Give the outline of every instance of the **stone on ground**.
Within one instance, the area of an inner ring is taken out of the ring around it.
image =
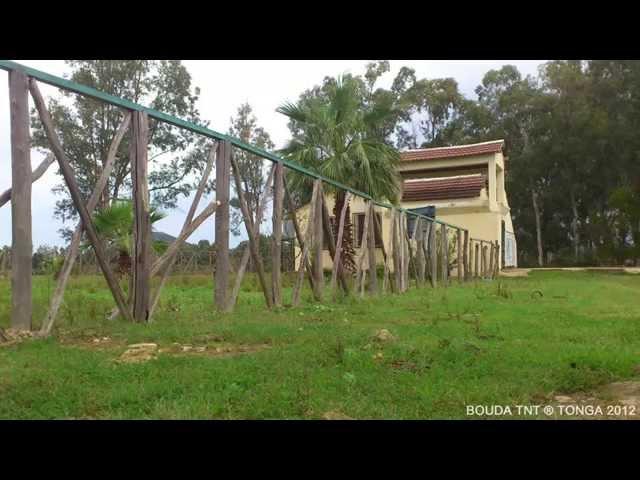
[[[139,344],[133,344],[128,346],[126,351],[119,357],[119,361],[125,363],[141,363],[156,358],[156,353],[158,349],[158,345],[154,343],[141,343]]]
[[[374,336],[375,340],[382,342],[386,342],[394,340],[396,338],[386,329],[381,329],[375,332]]]

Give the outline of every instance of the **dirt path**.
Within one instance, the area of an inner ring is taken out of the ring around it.
[[[552,404],[554,411],[554,415],[548,418],[561,419],[575,419],[640,420],[640,380],[631,380],[633,381],[616,382],[606,385],[592,392],[567,395],[556,395]]]
[[[505,277],[527,277],[531,271],[563,271],[580,272],[584,271],[588,272],[617,273],[640,274],[640,267],[562,267],[554,268],[553,266],[548,268],[512,268],[503,270],[500,272],[500,276]]]

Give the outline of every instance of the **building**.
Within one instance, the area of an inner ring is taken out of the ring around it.
[[[503,154],[504,140],[448,147],[408,150],[401,152],[399,171],[402,181],[401,207],[423,213],[427,207],[434,207],[436,219],[468,230],[471,238],[499,242],[502,254],[502,267],[517,267],[516,243],[505,186],[505,158]],[[350,203],[356,248],[360,245],[365,205],[363,199],[355,198]],[[382,239],[376,239],[376,247],[382,241],[389,252],[391,211],[378,207],[376,213],[382,221]],[[299,210],[301,225],[306,225],[308,205]],[[330,254],[325,249],[323,262],[326,269],[330,269],[332,265]],[[325,200],[331,213],[334,203],[333,196],[327,195]],[[382,264],[382,253],[379,247],[377,251],[378,262]]]

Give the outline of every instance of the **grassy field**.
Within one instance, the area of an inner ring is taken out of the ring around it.
[[[544,403],[557,394],[585,391],[605,383],[632,377],[640,359],[640,277],[623,274],[561,272],[537,272],[526,278],[512,278],[445,288],[413,290],[402,296],[391,295],[365,300],[344,299],[335,304],[314,304],[306,291],[300,308],[266,312],[261,294],[248,284],[233,315],[218,315],[212,307],[212,281],[206,276],[175,276],[166,290],[154,324],[143,325],[103,320],[113,303],[100,277],[73,278],[53,337],[0,347],[0,418],[30,419],[71,418],[126,419],[318,419],[328,415],[364,419],[466,419],[465,405],[506,405]],[[146,363],[126,364],[116,361],[130,343],[154,342],[167,351]],[[34,278],[34,320],[41,320],[54,286],[51,278]],[[0,326],[9,326],[9,280],[0,280]],[[381,328],[388,329],[396,339],[384,343],[373,339],[375,332]],[[207,347],[204,352],[182,352],[180,346]]]

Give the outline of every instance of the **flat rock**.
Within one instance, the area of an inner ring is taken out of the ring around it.
[[[328,420],[352,420],[354,419],[338,411],[329,411],[323,414],[323,419]]]
[[[128,349],[137,349],[154,350],[158,348],[158,345],[155,343],[140,343],[138,344],[132,344],[127,346]]]
[[[119,357],[118,361],[125,363],[142,363],[156,358],[156,353],[158,349],[158,345],[154,343],[141,343],[139,344],[133,344],[128,346],[126,351]]]
[[[375,340],[382,342],[386,342],[390,341],[395,340],[395,337],[386,329],[381,329],[377,331],[376,331],[374,335]]]
[[[567,403],[572,402],[573,399],[572,398],[568,396],[559,395],[554,397],[554,400],[560,403]]]

